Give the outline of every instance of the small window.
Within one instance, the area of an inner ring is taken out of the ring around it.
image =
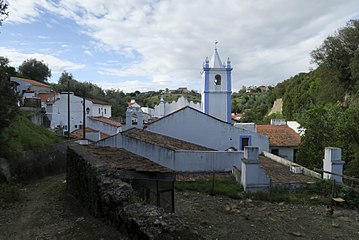
[[[271,149],[271,153],[275,155],[279,156],[279,149]]]
[[[75,128],[77,128],[77,125],[75,125]]]
[[[100,107],[98,110],[99,115],[101,112]]]
[[[106,109],[104,109],[104,113],[106,114]]]
[[[214,81],[215,85],[221,85],[221,75],[217,74],[216,76],[215,74],[215,80]]]
[[[67,130],[67,125],[64,125],[64,129]]]

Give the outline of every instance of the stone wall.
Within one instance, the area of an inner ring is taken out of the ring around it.
[[[68,150],[67,161],[67,187],[69,192],[76,197],[91,214],[110,223],[118,229],[127,234],[130,239],[204,239],[183,225],[175,214],[165,213],[163,209],[151,205],[147,205],[140,201],[137,196],[131,185],[121,180],[120,174],[120,170],[113,168],[104,161],[86,151],[86,147],[78,145],[71,145]]]
[[[70,142],[63,142],[53,145],[49,146],[42,150],[38,152],[30,151],[26,151],[7,161],[8,165],[8,170],[10,174],[10,180],[14,180],[22,182],[25,182],[37,179],[56,174],[65,172],[66,168],[66,157],[67,147]]]

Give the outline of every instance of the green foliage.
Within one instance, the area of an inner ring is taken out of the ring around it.
[[[8,17],[8,13],[7,8],[8,10],[8,5],[4,0],[0,0],[0,26],[1,26],[3,21]]]
[[[337,146],[337,140],[338,116],[341,114],[342,110],[341,108],[334,105],[329,105],[325,106],[315,106],[305,112],[300,120],[302,128],[306,129],[301,143],[299,147],[298,154],[298,163],[310,168],[320,168],[322,165],[322,161],[324,154],[324,148],[330,146]]]
[[[270,89],[270,91],[262,92],[259,91],[255,92],[250,92],[248,93],[244,91],[240,91],[232,94],[232,112],[239,113],[245,113],[241,120],[241,122],[249,122],[262,123],[265,116],[269,110],[272,106],[275,98],[269,96],[273,96]]]
[[[9,203],[17,201],[21,201],[24,199],[25,195],[20,185],[16,184],[10,184],[0,183],[0,203],[2,202]]]
[[[340,29],[333,35],[328,37],[320,47],[312,52],[311,54],[313,61],[319,65],[325,66],[333,72],[337,72],[337,77],[341,88],[346,89],[346,92],[351,92],[355,91],[356,79],[352,77],[352,71],[350,67],[355,54],[358,50],[359,40],[359,20],[350,20],[345,27]]]
[[[23,77],[28,78],[41,82],[46,82],[51,75],[51,70],[49,69],[47,64],[46,64],[42,61],[38,61],[37,59],[33,58],[32,59],[28,59],[23,62],[19,67],[19,72]]]
[[[18,112],[17,101],[17,96],[14,90],[11,86],[9,79],[9,71],[11,74],[12,68],[7,65],[8,63],[5,58],[0,58],[0,114],[0,132],[9,125]],[[0,143],[1,145],[1,141],[0,139]]]
[[[234,178],[230,177],[232,178],[224,179],[216,179],[214,180],[214,184],[213,193],[212,191],[213,181],[211,180],[184,181],[176,181],[175,186],[176,190],[181,191],[193,191],[207,193],[207,194],[222,195],[237,199],[238,198],[240,197],[240,193],[243,192],[243,188],[236,182]]]
[[[37,151],[42,149],[46,146],[60,142],[62,140],[58,136],[43,127],[38,126],[34,124],[27,118],[27,114],[23,113],[17,115],[13,122],[5,130],[0,133],[0,137],[4,140],[0,157],[2,157],[10,159],[15,156],[19,153],[23,151],[30,150]]]

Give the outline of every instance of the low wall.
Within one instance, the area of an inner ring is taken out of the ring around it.
[[[189,151],[177,150],[175,152],[174,169],[179,172],[230,172],[234,165],[241,170],[241,158],[243,158],[243,152],[235,151],[231,152],[227,151]]]
[[[68,141],[49,146],[42,150],[38,152],[31,151],[27,151],[20,154],[12,159],[8,160],[8,166],[11,178],[11,179],[22,182],[26,182],[32,180],[43,178],[43,177],[65,172],[66,170],[66,157],[67,147],[69,143]]]
[[[204,239],[183,225],[176,215],[164,212],[164,210],[155,206],[147,205],[139,201],[131,185],[121,180],[119,170],[113,168],[104,161],[86,151],[86,147],[78,145],[70,145],[68,150],[67,159],[67,185],[68,191],[78,199],[84,207],[88,209],[91,214],[107,221],[120,230],[128,235],[130,239]]]

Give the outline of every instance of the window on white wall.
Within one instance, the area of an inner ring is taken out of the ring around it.
[[[100,107],[98,110],[99,115],[101,112]]]
[[[106,114],[106,109],[104,109],[104,113]]]

